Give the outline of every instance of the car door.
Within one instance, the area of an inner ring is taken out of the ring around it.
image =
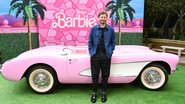
[[[68,68],[67,73],[70,78],[70,82],[73,83],[90,83],[91,81],[90,65],[90,56],[86,53],[73,53],[68,55],[67,70]],[[81,74],[84,72],[86,72],[86,74]]]

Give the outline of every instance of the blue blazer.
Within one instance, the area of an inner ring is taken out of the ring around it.
[[[100,24],[96,24],[98,25],[93,26],[90,31],[88,42],[88,48],[90,56],[94,56],[96,53],[97,52],[97,48],[100,42],[101,34],[102,31],[100,27]],[[113,28],[107,24],[106,25],[106,29],[104,31],[104,40],[106,55],[109,58],[111,58],[114,50],[115,48],[115,33]]]

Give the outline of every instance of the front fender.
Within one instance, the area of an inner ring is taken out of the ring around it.
[[[66,57],[62,56],[38,56],[40,57],[36,56],[38,57],[31,57],[30,59],[30,57],[22,59],[16,58],[13,59],[6,62],[2,65],[2,74],[5,79],[13,81],[17,81],[21,80],[22,77],[28,68],[32,66],[32,65],[39,64],[39,63],[42,64],[46,64],[52,67],[53,67],[53,68],[57,73],[58,78],[60,79],[63,74],[65,75],[66,69]],[[59,74],[60,73],[62,74]]]

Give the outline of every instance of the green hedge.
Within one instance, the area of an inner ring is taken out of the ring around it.
[[[28,35],[27,33],[15,33],[11,34],[0,34],[0,49],[2,60],[2,62],[0,63],[2,63],[9,59],[13,58],[17,56],[23,52],[29,50]],[[38,38],[38,33],[32,33],[32,40],[33,48],[39,47]]]
[[[0,58],[2,57],[2,62],[1,61],[0,59],[0,64],[1,63],[3,63],[4,62],[9,59],[13,58],[17,56],[23,52],[29,50],[28,35],[27,33],[16,33],[12,34],[0,34],[0,54],[1,52]],[[141,45],[143,44],[142,41],[143,34],[141,33],[122,33],[122,44],[127,45]],[[38,37],[38,33],[34,33],[32,34],[33,48],[35,48],[39,47]],[[118,44],[118,33],[116,33],[116,44]]]
[[[122,37],[121,42],[122,45],[143,45],[143,33],[122,33]],[[118,44],[118,33],[116,33],[116,44]]]
[[[1,51],[0,52],[0,64],[2,64],[2,60]]]

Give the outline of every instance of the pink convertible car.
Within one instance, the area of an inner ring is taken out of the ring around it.
[[[90,58],[87,46],[47,46],[36,49],[31,50],[23,53],[17,57],[7,61],[2,66],[2,73],[3,77],[9,80],[14,81],[20,81],[24,77],[26,77],[28,84],[32,90],[38,93],[47,93],[51,91],[58,83],[77,83],[75,84],[82,83],[91,83]],[[173,73],[175,71],[176,67],[179,62],[179,58],[177,55],[166,53],[157,52],[153,51],[146,47],[142,46],[136,46],[124,45],[122,46],[116,46],[112,59],[111,66],[111,72],[109,80],[109,83],[130,83],[136,80],[140,82],[142,86],[148,89],[152,90],[156,90],[164,87],[168,80],[168,75]]]

